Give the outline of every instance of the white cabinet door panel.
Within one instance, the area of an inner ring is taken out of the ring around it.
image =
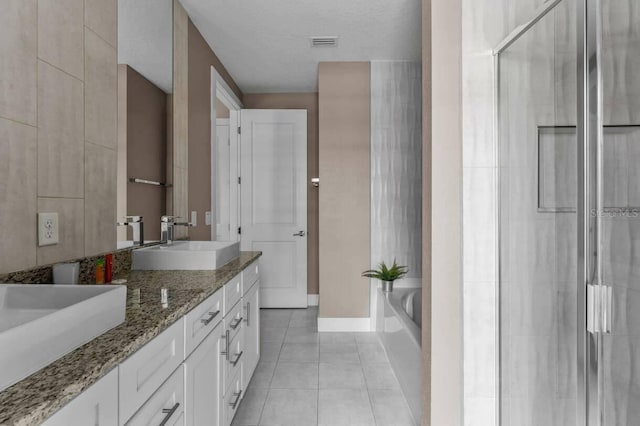
[[[43,426],[59,426],[80,425],[103,426],[118,426],[118,369],[116,368],[105,376],[82,393],[44,422]]]

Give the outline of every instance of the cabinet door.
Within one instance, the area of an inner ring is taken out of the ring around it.
[[[246,389],[256,367],[258,363],[260,355],[260,325],[259,290],[259,280],[251,288],[245,296],[243,303],[245,311],[245,327],[244,334],[245,340],[244,357],[242,369],[243,379],[242,377],[243,388]]]
[[[82,393],[44,422],[43,425],[50,426],[87,425],[106,426],[117,426],[118,422],[117,414],[118,412],[118,370],[116,368],[109,373]]]
[[[158,389],[140,409],[126,424],[126,426],[155,426],[159,425],[168,426],[184,426],[185,422],[184,389],[184,373],[183,366],[180,366]]]
[[[221,389],[222,385],[221,368],[221,352],[224,344],[221,333],[224,327],[220,323],[194,351],[185,362],[186,386],[185,390],[186,416],[186,426],[219,426],[221,422]]]

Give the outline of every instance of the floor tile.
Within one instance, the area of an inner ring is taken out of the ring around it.
[[[260,309],[260,316],[261,324],[267,327],[288,327],[290,321],[291,315],[291,310],[275,309]]]
[[[263,362],[262,357],[256,368],[249,384],[249,388],[260,388],[260,389],[269,387],[276,367],[276,362]]]
[[[368,363],[362,365],[362,367],[368,389],[400,389],[398,381],[389,363]]]
[[[260,362],[274,362],[278,360],[281,351],[282,343],[278,342],[266,342],[262,341],[261,344]]]
[[[234,425],[258,425],[264,404],[268,393],[268,389],[258,389],[254,387],[249,387],[237,410],[232,423]]]
[[[373,363],[389,363],[384,349],[380,343],[363,343],[357,345],[359,354],[362,364]]]
[[[322,363],[321,361],[319,369],[319,385],[320,389],[366,389],[366,384],[361,365],[358,363]]]
[[[260,334],[261,332],[261,341],[266,342],[277,342],[281,343],[284,341],[285,335],[287,332],[287,328],[261,327]]]
[[[354,333],[342,332],[320,332],[320,344],[327,343],[347,343],[352,344],[356,342]]]
[[[300,426],[317,424],[318,406],[318,390],[313,390],[270,389],[268,394],[259,424],[264,425]]]
[[[286,333],[284,341],[287,343],[317,343],[319,340],[319,335],[316,327],[305,327],[299,328],[289,327]]]
[[[318,389],[318,363],[306,363],[284,362],[279,362],[276,367],[270,386],[273,389]]]
[[[378,390],[370,390],[369,393],[375,419],[378,425],[411,426],[415,426],[416,424],[412,416],[408,406],[401,391],[399,390],[380,389]]]
[[[350,363],[361,363],[357,347],[354,343],[320,343],[320,362],[331,363],[345,362]]]
[[[280,354],[279,360],[283,362],[319,362],[319,345],[316,343],[285,343],[282,347]]]
[[[318,424],[325,426],[336,426],[375,425],[374,417],[367,390],[324,389],[319,390],[318,409]]]
[[[358,332],[353,334],[358,344],[371,343],[380,343],[380,340],[376,332]]]
[[[309,328],[315,328],[317,332],[317,317],[313,316],[309,317],[304,317],[306,316],[298,317],[292,314],[289,324],[289,328],[298,328],[302,327]]]

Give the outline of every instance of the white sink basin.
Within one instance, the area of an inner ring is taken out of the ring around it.
[[[239,257],[240,251],[239,242],[207,241],[181,241],[166,245],[160,245],[133,251],[133,258],[132,269],[137,270],[214,270]]]
[[[0,286],[0,367],[0,391],[21,380],[59,358],[123,322],[125,318],[126,298],[126,287],[113,285],[43,285],[5,284]]]

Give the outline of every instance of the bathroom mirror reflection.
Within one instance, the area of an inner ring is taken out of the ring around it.
[[[134,241],[133,227],[124,225],[127,216],[142,216],[144,223],[144,241],[149,242],[160,240],[160,216],[167,214],[167,199],[170,189],[171,166],[168,162],[167,153],[171,143],[173,82],[173,0],[118,0],[118,191],[117,214],[119,224],[117,234],[118,248],[130,246]]]

